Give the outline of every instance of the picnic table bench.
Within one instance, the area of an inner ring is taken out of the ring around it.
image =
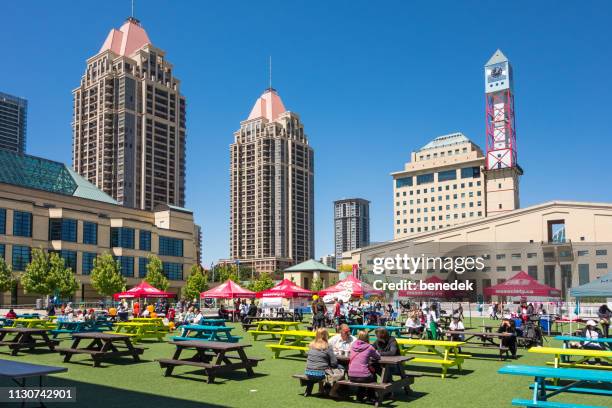
[[[60,343],[56,340],[52,340],[48,337],[46,329],[17,327],[4,327],[0,329],[0,345],[8,346],[12,355],[17,355],[20,349],[28,349],[32,351],[36,348],[47,348],[51,351],[55,351],[55,347]],[[15,336],[11,339],[7,339],[8,334],[14,334]]]
[[[282,351],[299,351],[302,356],[308,351],[308,343],[315,338],[316,333],[311,331],[299,330],[290,330],[279,333],[280,337],[278,344],[269,344],[265,345],[275,353],[273,358],[277,359]]]
[[[559,408],[586,407],[593,408],[602,408],[604,407],[572,404],[548,400],[554,396],[566,392],[595,394],[610,397],[612,394],[612,390],[599,387],[602,383],[612,384],[612,373],[599,371],[568,368],[557,368],[517,365],[509,365],[499,369],[498,373],[502,374],[534,377],[534,382],[530,387],[533,391],[533,395],[531,399],[513,399],[511,404],[515,406],[534,407]],[[562,386],[555,385],[558,380],[568,380],[572,382]],[[547,383],[546,378],[554,380],[555,384]],[[595,387],[585,387],[585,385],[595,385]]]
[[[116,324],[114,331],[110,331],[106,333],[123,335],[132,337],[134,342],[138,342],[146,338],[150,338],[157,339],[157,341],[162,341],[166,333],[159,325],[154,322],[121,322]]]
[[[449,367],[457,366],[458,371],[461,371],[463,362],[465,358],[470,358],[471,354],[463,354],[459,352],[459,348],[466,343],[458,341],[433,340],[419,339],[412,339],[398,338],[397,342],[400,347],[402,355],[413,354],[425,356],[411,359],[411,363],[420,363],[438,365],[442,367],[441,378],[445,379]],[[425,348],[425,351],[421,350],[416,350],[417,346],[419,348]]]
[[[569,342],[582,342],[597,343],[601,344],[603,348],[608,348],[606,349],[612,350],[612,337],[605,338],[601,338],[593,339],[580,336],[571,336],[561,335],[559,336],[555,336],[555,339],[558,340],[563,341],[564,348],[569,348]]]
[[[147,323],[155,325],[155,326],[159,331],[163,331],[167,332],[169,331],[169,327],[165,325],[164,326],[163,319],[158,317],[155,318],[145,317],[143,318],[134,318],[129,321],[129,322],[138,323]]]
[[[584,349],[561,348],[545,347],[531,347],[528,352],[534,353],[545,354],[554,356],[554,362],[547,362],[547,364],[552,365],[556,368],[563,367],[598,369],[612,369],[612,351]],[[607,361],[609,365],[588,364],[588,361],[593,358]],[[571,356],[579,357],[577,361],[569,361]]]
[[[259,361],[264,359],[247,357],[244,349],[252,346],[247,344],[206,341],[199,341],[171,341],[170,344],[176,345],[176,350],[172,358],[168,359],[157,359],[162,369],[165,369],[164,376],[171,376],[175,367],[182,366],[191,366],[203,369],[209,383],[214,383],[214,380],[217,375],[241,369],[245,369],[249,377],[254,376],[253,367],[257,366]],[[195,353],[192,357],[180,359],[182,352],[187,349],[195,349]]]
[[[275,340],[277,335],[284,331],[293,329],[295,330],[299,330],[299,322],[280,321],[266,320],[262,320],[257,322],[257,326],[255,330],[249,330],[248,332],[253,336],[253,340],[256,341],[258,336],[263,335],[270,335]]]
[[[99,367],[103,360],[107,360],[125,356],[131,356],[135,362],[140,361],[139,355],[143,354],[144,349],[133,347],[130,336],[107,333],[95,332],[73,333],[73,342],[70,348],[57,348],[60,354],[65,356],[63,362],[69,362],[74,354],[85,354],[91,356],[94,367]],[[82,340],[92,340],[87,346],[79,348],[79,345]]]
[[[181,331],[180,336],[174,336],[172,340],[177,341],[202,340],[226,342],[235,343],[239,341],[241,337],[232,335],[231,332],[233,327],[189,324],[180,327]]]
[[[500,354],[500,358],[504,353],[508,354],[508,348],[501,345],[501,341],[505,338],[514,336],[514,334],[508,333],[478,332],[454,330],[448,330],[444,333],[450,340],[452,336],[463,336],[461,341],[465,342],[465,347],[477,347],[488,348],[492,347],[499,348]],[[499,343],[495,342],[494,339],[498,339]]]

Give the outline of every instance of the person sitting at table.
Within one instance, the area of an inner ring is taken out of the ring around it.
[[[376,382],[376,371],[371,363],[380,360],[381,357],[377,350],[369,343],[369,334],[363,330],[358,333],[356,340],[351,347],[349,357],[349,365],[348,374],[350,382],[359,383],[367,383]],[[357,400],[362,401],[366,395],[369,400],[375,400],[376,396],[374,390],[368,388],[366,393],[362,387],[359,387],[357,393]]]
[[[395,337],[391,336],[386,328],[382,327],[378,327],[375,331],[376,339],[373,345],[378,352],[381,356],[396,356],[400,355],[399,347]]]
[[[511,353],[513,359],[516,359],[517,350],[516,341],[516,330],[514,322],[509,316],[504,316],[501,324],[497,332],[500,333],[510,333],[512,336],[502,337],[500,340],[500,361],[502,358],[502,347],[508,349]]]
[[[222,304],[219,309],[219,311],[218,313],[220,318],[226,320],[230,319],[229,318],[229,314],[224,304]]]
[[[448,327],[449,331],[464,331],[465,329],[464,325],[459,316],[460,315],[457,315],[453,316],[452,320]],[[465,335],[461,334],[451,334],[450,339],[453,341],[463,341]]]
[[[433,340],[438,340],[438,328],[439,318],[437,314],[437,306],[434,304],[432,304],[429,309],[426,315],[427,321],[426,327],[427,327],[429,338]]]
[[[83,322],[85,321],[85,317],[84,313],[80,310],[79,309],[76,313],[75,318],[74,316],[74,321],[79,322]]]
[[[192,306],[187,309],[188,310],[184,313],[183,320],[183,324],[190,324],[192,323],[194,318],[195,318],[194,307]]]
[[[600,319],[600,323],[602,328],[602,337],[607,338],[609,334],[610,323],[612,319],[612,311],[608,308],[607,304],[602,304],[598,310],[598,318]]]
[[[15,313],[14,309],[11,308],[5,315],[6,318],[9,319],[15,319],[17,318],[17,314]]]
[[[140,316],[140,305],[138,301],[135,301],[133,305],[133,316],[137,318],[138,317]]]
[[[407,319],[405,323],[405,326],[409,334],[412,335],[414,334],[418,336],[422,333],[422,325],[418,316],[418,312],[416,311],[410,311],[408,315]]]
[[[588,339],[600,339],[600,334],[597,328],[597,323],[593,320],[589,320],[586,322],[586,326],[583,331],[582,336]],[[598,350],[602,350],[602,345],[597,342],[592,342],[586,341],[582,343],[582,348],[587,349]]]
[[[326,373],[330,370],[338,367],[337,359],[330,344],[328,343],[329,335],[327,329],[323,328],[319,328],[316,332],[314,340],[310,343],[308,347],[305,374],[310,380],[318,381],[322,381],[326,379]]]
[[[199,308],[195,308],[194,310],[194,314],[193,323],[199,325],[204,318],[203,314],[202,313]]]
[[[338,333],[330,338],[329,343],[333,350],[335,355],[348,356],[350,351],[351,346],[356,339],[356,337],[351,335],[349,326],[346,324],[340,324]]]

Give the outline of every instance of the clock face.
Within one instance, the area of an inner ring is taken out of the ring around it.
[[[504,81],[507,77],[507,67],[503,64],[497,64],[487,68],[487,82],[492,83],[500,81]]]
[[[503,73],[503,68],[500,66],[496,66],[498,67],[494,67],[491,71],[491,77],[494,78],[500,78]]]

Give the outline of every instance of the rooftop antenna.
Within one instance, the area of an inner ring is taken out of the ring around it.
[[[134,0],[131,0],[131,17],[134,18]]]
[[[273,57],[269,56],[269,89],[272,90],[272,58]]]

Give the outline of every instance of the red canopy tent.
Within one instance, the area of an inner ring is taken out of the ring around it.
[[[257,297],[260,298],[277,297],[289,299],[299,297],[309,298],[313,295],[312,291],[305,289],[297,285],[293,282],[288,279],[285,279],[272,288],[262,291],[256,293]]]
[[[544,284],[539,283],[536,279],[532,277],[522,270],[521,272],[504,282],[484,289],[484,294],[487,296],[506,296],[557,297],[561,297],[561,291],[557,289]]]
[[[256,293],[247,289],[243,288],[239,285],[230,279],[227,280],[227,281],[207,291],[201,293],[200,296],[202,298],[221,298],[225,299],[244,298],[252,298],[256,297]]]
[[[424,298],[442,298],[446,299],[451,298],[456,296],[456,292],[452,290],[448,289],[433,289],[435,290],[419,289],[417,286],[417,289],[411,291],[405,290],[401,290],[397,292],[400,297],[406,297],[413,298],[411,297]],[[447,282],[446,281],[436,276],[432,276],[422,281],[425,283],[443,284]]]
[[[319,292],[319,296],[323,296],[350,292],[353,297],[362,297],[372,295],[377,295],[381,296],[384,295],[384,291],[375,289],[370,285],[350,275],[348,277],[332,286],[322,290]]]
[[[115,300],[120,299],[149,298],[171,298],[176,297],[176,293],[162,291],[152,286],[143,280],[141,283],[127,291],[123,292],[117,293],[113,295]]]

